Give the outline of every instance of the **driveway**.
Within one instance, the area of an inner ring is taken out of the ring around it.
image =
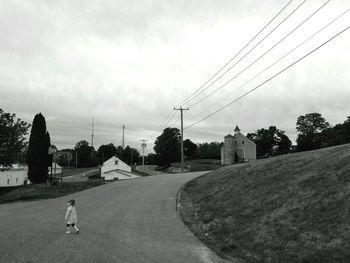
[[[111,262],[170,263],[223,262],[209,251],[183,224],[177,215],[176,206],[176,195],[178,190],[185,182],[198,176],[203,173],[183,174],[145,177],[131,180],[115,182],[56,199],[0,205],[0,262],[10,263],[15,262]],[[66,199],[75,198],[78,217],[78,225],[81,231],[79,235],[65,234],[64,216],[66,208]]]
[[[143,171],[143,166],[141,165],[139,166],[137,166],[136,169],[137,170],[141,172],[143,172],[149,175],[160,175],[169,174],[167,173],[163,173],[165,172],[155,170],[156,165],[145,165],[145,169]]]
[[[63,177],[63,182],[82,182],[87,181],[89,176],[98,172],[100,172],[99,171],[98,167],[97,169],[92,169],[88,171],[83,172],[68,176]]]

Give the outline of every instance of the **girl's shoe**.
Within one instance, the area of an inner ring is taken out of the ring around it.
[[[79,234],[81,232],[78,230],[77,229],[76,234]]]
[[[64,232],[67,234],[68,234],[72,233],[69,231]]]

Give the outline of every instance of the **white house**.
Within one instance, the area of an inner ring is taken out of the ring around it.
[[[129,179],[138,177],[132,174],[131,173],[131,167],[122,161],[118,158],[114,156],[104,162],[101,168],[101,177],[105,177],[105,180],[124,179]]]
[[[28,170],[27,166],[15,166],[15,168],[10,168],[4,169],[6,168],[0,168],[0,187],[21,186],[19,185],[29,184],[29,182],[27,174],[28,174]]]
[[[240,132],[240,130],[237,125],[234,131],[234,135],[228,134],[224,139],[224,143],[221,149],[221,164],[232,164],[236,162],[244,162],[254,160],[256,160],[256,144],[250,140]]]

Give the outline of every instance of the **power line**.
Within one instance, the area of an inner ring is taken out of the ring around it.
[[[213,91],[198,101],[190,105],[190,107],[192,107],[198,104],[212,95],[224,87],[229,83],[235,79],[252,66],[256,63],[272,50],[281,43],[305,23],[310,19],[317,13],[326,5],[332,0],[328,0],[323,4],[316,10],[298,25],[275,44],[260,56],[246,67],[233,77]]]
[[[350,11],[350,9],[347,9],[347,10],[343,12],[331,21],[321,28],[314,33],[306,39],[300,43],[294,48],[278,59],[263,70],[261,71],[253,77],[248,80],[228,94],[226,96],[233,94],[233,93],[242,88],[246,85],[252,81],[282,60],[297,49],[313,38],[343,16]],[[207,109],[212,107],[222,100],[219,100],[207,107]],[[199,116],[202,112],[193,117],[195,118]]]
[[[186,103],[189,98],[190,98],[200,90],[214,78],[228,65],[250,44],[274,21],[290,4],[293,0],[290,0],[271,20],[251,39],[231,58],[226,62],[227,63],[223,66],[211,77],[196,90],[186,98],[184,100],[177,104],[178,106],[183,104]]]
[[[226,70],[216,79],[206,87],[199,92],[190,99],[189,99],[185,102],[187,103],[191,101],[197,97],[214,84],[226,74],[235,66],[240,62],[248,55],[259,45],[268,37],[279,27],[292,15],[308,0],[305,0],[301,3],[290,13],[279,23],[263,38],[256,44],[247,52],[237,61]]]
[[[195,122],[188,126],[183,129],[187,129],[209,118],[224,109],[228,107],[239,100],[243,98],[257,89],[273,79],[290,68],[304,59],[325,45],[343,33],[350,28],[350,26],[347,26],[346,28],[342,30],[332,37],[318,46],[314,49],[306,54],[283,69],[255,87],[234,100],[205,117],[196,122]]]
[[[163,121],[157,128],[158,129],[153,130],[153,131],[149,137],[148,135],[148,140],[150,140],[154,137],[157,132],[159,132],[165,128],[163,127],[166,127],[173,119],[176,114],[177,113],[172,110],[171,110],[167,116]]]
[[[200,87],[193,93],[180,103],[178,105],[185,102],[187,100],[196,93],[214,78],[228,65],[248,46],[279,16],[291,3],[291,2],[295,0],[290,0],[266,25],[249,41],[244,45],[242,49],[235,54],[226,64],[222,67],[208,80]],[[149,138],[153,137],[155,132],[159,131],[160,130],[164,127],[164,123],[166,123],[165,126],[167,126],[174,116],[171,111],[167,116],[163,122],[161,124],[152,134]],[[293,13],[297,10],[295,10],[290,14],[276,27],[271,31],[269,33],[264,39],[259,42],[259,44],[276,29],[280,25]],[[224,74],[217,79],[211,85],[213,84],[225,74],[228,72],[225,72]],[[245,56],[249,54],[257,45],[255,47],[248,52]],[[298,9],[301,5],[300,5],[296,8]],[[302,4],[306,1],[307,0],[304,0]]]

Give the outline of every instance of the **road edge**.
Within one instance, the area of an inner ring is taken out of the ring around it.
[[[182,198],[184,191],[184,190],[188,184],[202,176],[206,175],[208,173],[204,174],[192,179],[181,186],[178,190],[176,196],[176,210],[178,218],[182,223],[184,226],[193,236],[195,238],[204,246],[207,248],[210,253],[210,258],[214,258],[214,262],[213,260],[212,263],[230,263],[228,262],[235,263],[242,263],[245,262],[241,260],[236,258],[234,259],[225,258],[221,255],[215,252],[212,248],[202,241],[190,227],[186,224],[181,215],[180,209],[185,206],[183,206],[181,201],[183,200]]]

